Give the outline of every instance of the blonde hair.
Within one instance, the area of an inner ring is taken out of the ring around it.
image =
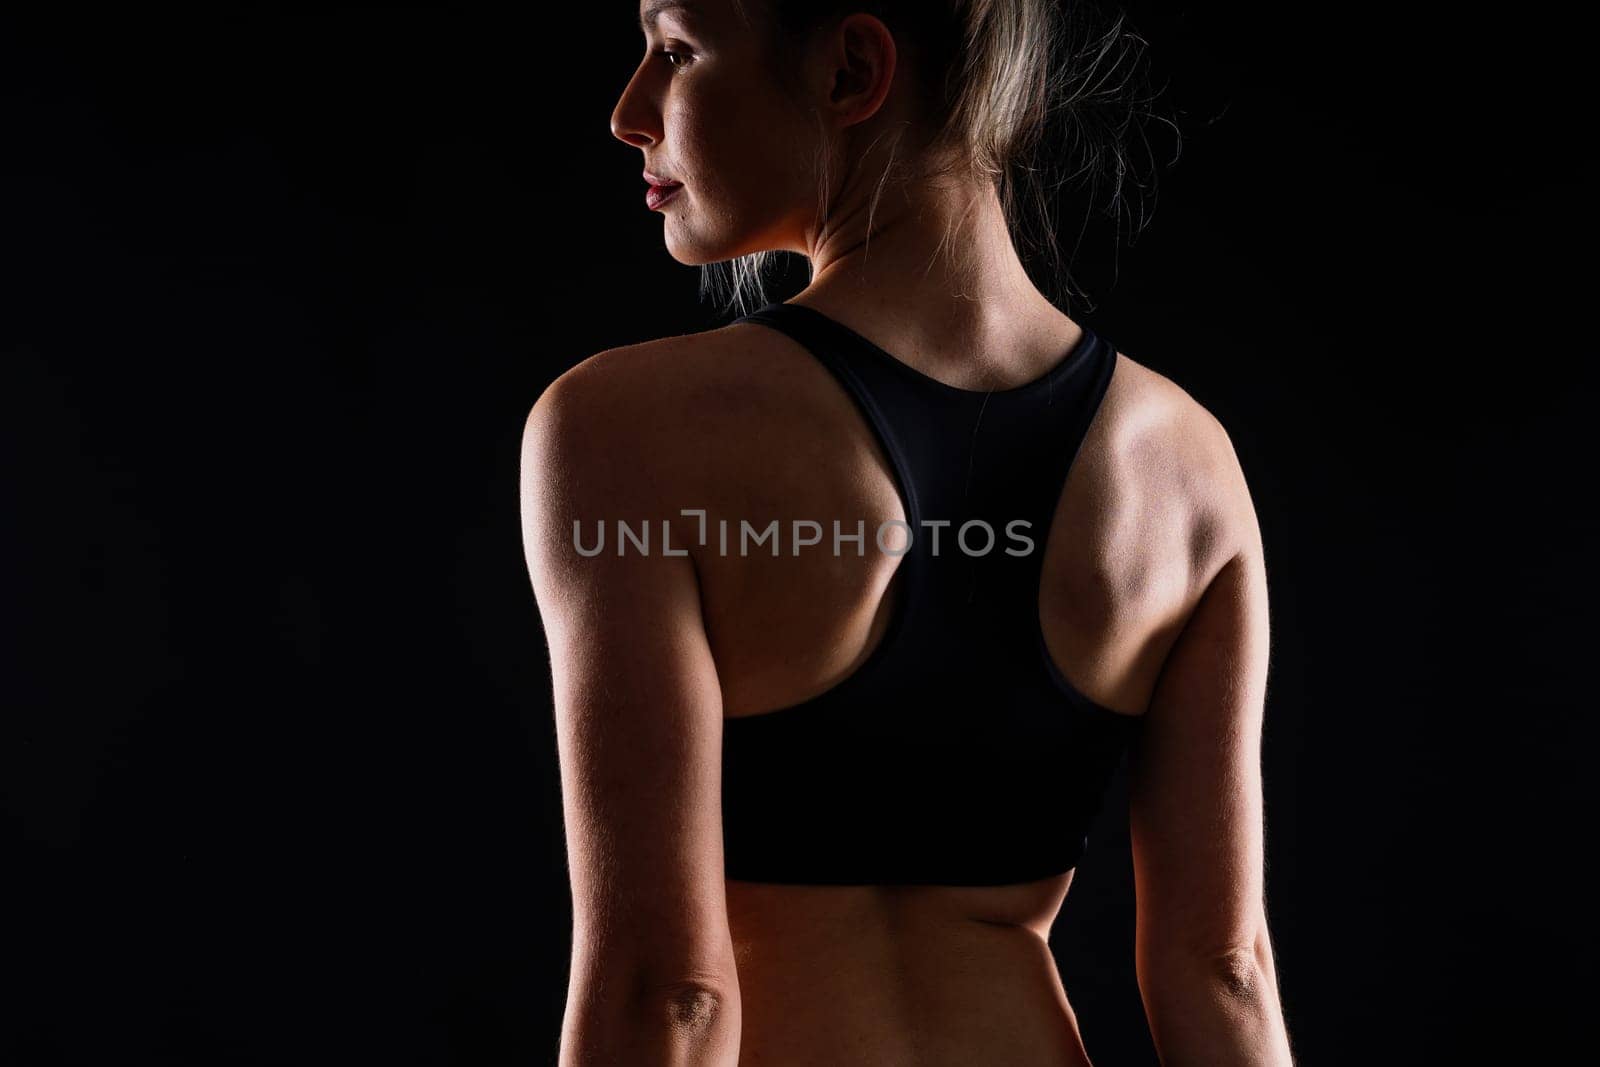
[[[1106,20],[1081,0],[867,0],[733,0],[745,22],[763,31],[780,79],[788,80],[792,58],[812,34],[855,12],[871,13],[885,22],[919,78],[925,103],[919,143],[900,154],[904,130],[895,131],[887,148],[890,157],[872,197],[874,208],[888,182],[953,175],[995,183],[1013,240],[1023,261],[1043,260],[1044,290],[1057,304],[1070,305],[1077,290],[1055,236],[1054,199],[1063,185],[1088,184],[1091,211],[1103,179],[1111,182],[1109,213],[1118,218],[1129,185],[1153,199],[1154,183],[1142,180],[1130,150],[1145,117],[1166,118],[1150,113],[1144,65],[1146,42],[1128,28],[1125,13]],[[702,267],[700,293],[722,304],[726,313],[743,314],[767,302],[768,277],[791,253],[768,250]],[[820,217],[826,227],[829,160],[817,154]],[[1138,229],[1150,218],[1139,200]]]

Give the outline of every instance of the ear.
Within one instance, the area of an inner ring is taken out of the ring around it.
[[[838,119],[841,126],[850,126],[868,120],[880,110],[891,88],[898,65],[898,54],[893,35],[880,19],[867,13],[854,13],[844,18],[827,36],[822,55],[823,70],[826,77],[823,96],[824,106]]]

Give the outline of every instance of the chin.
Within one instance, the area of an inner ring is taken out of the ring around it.
[[[669,219],[665,238],[667,251],[675,261],[686,266],[704,266],[732,259],[742,254],[740,241],[708,241],[674,233]]]
[[[670,256],[681,265],[698,267],[718,262],[720,257],[706,252],[698,248],[686,247],[670,240],[667,243],[667,250]]]
[[[765,205],[734,204],[732,200],[719,200],[708,210],[705,201],[688,201],[681,195],[665,206],[663,235],[666,249],[673,259],[682,265],[699,267],[731,261],[757,252],[778,250],[786,244],[778,238],[783,232],[784,214]]]

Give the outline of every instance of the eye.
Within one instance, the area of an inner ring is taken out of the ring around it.
[[[663,47],[656,49],[657,53],[665,58],[668,63],[676,69],[681,69],[689,64],[691,58],[688,54]]]

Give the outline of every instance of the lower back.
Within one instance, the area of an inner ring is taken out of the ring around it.
[[[728,881],[728,911],[737,960],[742,1019],[741,1060],[754,1063],[892,1064],[912,1067],[999,1062],[1018,1067],[1081,1067],[1089,1062],[1046,939],[1051,920],[1071,879],[1070,874],[1019,886],[959,887],[797,886]]]

